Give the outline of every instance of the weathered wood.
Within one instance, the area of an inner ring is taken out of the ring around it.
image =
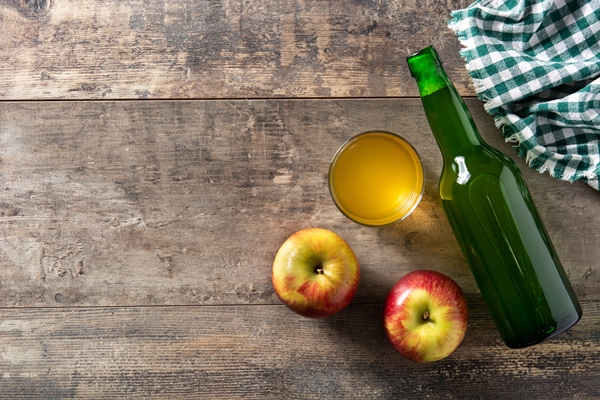
[[[319,226],[335,230],[353,246],[364,271],[357,301],[380,302],[398,277],[413,269],[434,268],[455,278],[467,293],[478,292],[436,197],[442,158],[427,124],[418,99],[352,100],[60,102],[0,103],[1,188],[0,201],[0,306],[31,307],[278,303],[269,278],[275,252],[288,235],[304,227]],[[403,222],[379,229],[359,226],[344,218],[333,205],[327,187],[328,164],[337,148],[352,135],[369,129],[385,129],[405,136],[422,156],[427,176],[425,195],[417,210]],[[551,236],[581,300],[599,300],[600,214],[594,211],[599,195],[587,186],[563,183],[529,169],[518,159]],[[485,138],[515,158],[515,152],[504,142],[479,101],[468,101]]]
[[[381,398],[599,398],[600,244],[598,193],[583,184],[571,185],[537,173],[517,160],[582,305],[585,316],[573,329],[543,344],[515,352],[503,346],[437,201],[441,157],[422,111],[416,87],[406,68],[405,55],[433,43],[443,56],[446,69],[462,95],[474,95],[455,36],[446,26],[450,10],[467,6],[472,0],[261,1],[93,0],[0,0],[0,398],[258,398],[262,399]],[[423,158],[427,179],[424,197],[414,214],[400,223],[380,229],[359,226],[345,219],[332,204],[327,188],[327,166],[336,149],[353,134],[372,129],[395,131],[411,141]],[[400,357],[387,342],[381,326],[382,303],[392,285],[407,271],[432,267],[454,278],[468,295],[469,327],[463,344],[449,358],[433,364],[413,364]],[[287,236],[308,225],[329,228],[343,236],[354,248],[362,267],[361,284],[352,305],[341,313],[326,320],[305,320],[281,305],[273,292],[270,274],[274,253]],[[484,139],[516,159],[478,100],[468,100]],[[31,102],[27,100],[103,100]]]
[[[221,1],[131,0],[95,0],[82,2],[73,0],[0,0],[0,100],[62,99],[203,98],[333,97],[367,97],[418,95],[406,65],[405,56],[430,44],[435,44],[445,60],[447,69],[464,95],[474,93],[458,51],[460,46],[455,36],[447,27],[450,10],[467,6],[471,0],[435,1],[400,1],[382,0],[356,1],[288,0],[273,2],[258,0]]]
[[[504,348],[479,296],[470,296],[471,321],[464,341],[450,357],[432,364],[415,364],[404,359],[387,343],[381,323],[381,305],[353,305],[334,317],[324,320],[310,320],[296,315],[283,306],[95,308],[0,310],[0,381],[2,398],[203,398],[318,399],[477,398],[481,399],[552,398],[600,398],[599,330],[600,310],[598,302],[583,302],[585,318],[567,333],[534,347],[517,351]]]

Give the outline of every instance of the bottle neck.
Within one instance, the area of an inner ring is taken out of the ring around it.
[[[425,111],[432,131],[446,161],[452,161],[455,157],[462,156],[472,151],[475,147],[484,145],[468,109],[444,70],[440,59],[435,49],[431,46],[407,58],[411,73],[416,79]]]
[[[421,97],[427,96],[452,84],[448,78],[443,68],[441,59],[433,46],[430,46],[408,57],[407,60],[411,74],[416,79]]]

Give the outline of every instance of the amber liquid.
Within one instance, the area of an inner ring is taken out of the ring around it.
[[[368,132],[355,137],[342,146],[332,161],[329,173],[329,187],[335,203],[346,216],[357,223],[373,226],[385,225],[402,219],[411,213],[417,205],[422,195],[424,183],[424,175],[421,163],[417,153],[410,144],[398,136],[387,132]]]

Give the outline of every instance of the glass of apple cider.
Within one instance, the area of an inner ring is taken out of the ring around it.
[[[341,146],[332,160],[329,171],[329,189],[334,202],[340,211],[354,222],[369,226],[382,226],[404,219],[416,208],[423,194],[425,180],[423,167],[419,156],[411,144],[398,135],[383,131],[371,131],[356,135]]]

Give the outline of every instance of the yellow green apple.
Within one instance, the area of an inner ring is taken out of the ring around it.
[[[416,362],[427,362],[436,361],[448,356],[459,346],[463,339],[466,331],[468,319],[467,304],[463,293],[459,285],[449,277],[439,272],[428,270],[421,270],[408,273],[397,282],[389,293],[384,305],[384,327],[388,338],[396,350],[409,360]]]
[[[342,310],[351,302],[359,285],[360,271],[358,260],[350,246],[338,235],[330,230],[319,228],[308,228],[299,231],[290,236],[280,247],[274,259],[272,273],[272,281],[275,292],[281,301],[291,309],[302,316],[314,318],[323,318],[334,314]]]

